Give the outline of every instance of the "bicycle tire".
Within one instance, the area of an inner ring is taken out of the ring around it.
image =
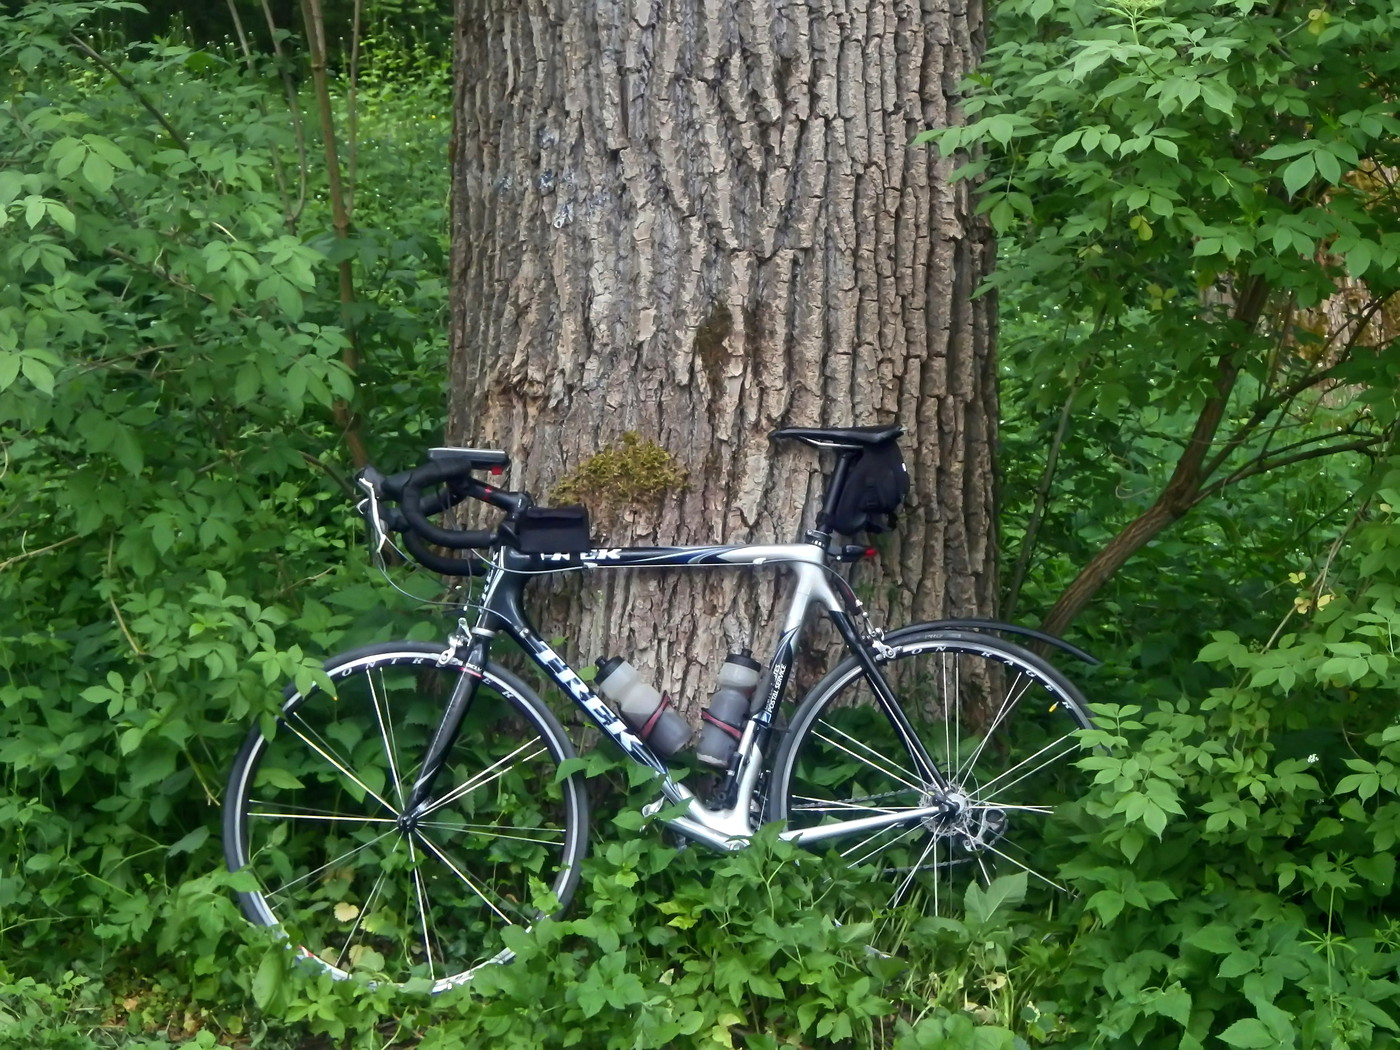
[[[481,967],[513,958],[502,932],[563,911],[577,887],[588,838],[588,808],[582,775],[557,777],[558,765],[575,753],[558,720],[528,686],[504,669],[489,663],[434,791],[438,803],[430,818],[404,827],[399,809],[449,694],[466,669],[459,658],[440,659],[443,647],[406,641],[365,647],[334,657],[323,666],[336,688],[334,698],[316,687],[304,695],[288,686],[271,736],[253,727],[235,760],[225,798],[223,828],[226,861],[231,872],[251,871],[258,888],[238,892],[240,907],[252,923],[283,928],[299,954],[341,978],[359,974],[373,982],[416,983],[435,993],[466,981]]]
[[[1075,731],[1092,725],[1082,694],[1038,655],[996,637],[920,624],[891,633],[884,640],[894,654],[877,659],[927,752],[962,797],[957,812],[814,844],[814,848],[834,848],[846,863],[877,873],[894,892],[873,894],[842,921],[876,921],[875,947],[883,951],[897,947],[882,931],[905,929],[899,906],[907,903],[923,914],[953,916],[961,910],[968,880],[990,881],[993,870],[1026,871],[1028,884],[1065,890],[1053,875],[1037,869],[1034,858],[1053,806],[1074,797],[1086,778],[1072,765],[1082,750]],[[794,829],[932,804],[932,792],[888,717],[873,704],[873,692],[855,657],[849,657],[820,680],[799,703],[775,759],[768,815]]]

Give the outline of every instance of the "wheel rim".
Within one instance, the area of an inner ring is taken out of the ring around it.
[[[1084,779],[1073,765],[1081,750],[1075,731],[1090,725],[1079,698],[1069,685],[1032,658],[973,641],[913,640],[896,645],[897,657],[881,665],[928,754],[950,782],[950,795],[941,813],[833,841],[830,847],[847,864],[877,874],[884,888],[854,909],[848,920],[877,918],[882,950],[891,947],[888,932],[902,929],[902,904],[924,914],[954,915],[961,911],[968,882],[988,883],[996,874],[1023,872],[1034,889],[1063,892],[1067,889],[1042,857],[1054,810],[1075,796]],[[921,775],[896,730],[874,704],[872,691],[859,669],[838,672],[823,690],[823,700],[800,712],[778,790],[789,827],[796,828],[930,807],[940,795]]]
[[[252,738],[231,786],[238,800],[230,860],[255,874],[261,888],[243,896],[244,909],[256,922],[284,927],[299,951],[339,976],[358,974],[399,984],[422,979],[435,992],[467,980],[481,966],[510,959],[503,932],[558,910],[572,892],[583,845],[583,799],[572,778],[557,784],[557,763],[572,753],[560,732],[505,682],[492,678],[482,681],[427,807],[411,820],[402,809],[426,746],[461,670],[422,653],[359,660],[331,671],[336,697],[317,691],[289,699],[271,739]]]

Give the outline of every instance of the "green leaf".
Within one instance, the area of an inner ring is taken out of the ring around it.
[[[25,377],[36,389],[45,394],[51,396],[54,390],[55,380],[53,370],[43,361],[29,353],[21,354],[20,365],[21,371]]]
[[[3,391],[13,385],[19,376],[22,362],[22,355],[16,351],[0,350],[0,391]]]
[[[131,476],[140,476],[144,465],[144,455],[139,440],[130,427],[118,427],[113,430],[110,452]]]
[[[1120,891],[1105,888],[1096,892],[1087,900],[1087,906],[1097,914],[1102,922],[1109,923],[1121,913],[1125,904],[1125,899]]]
[[[1319,149],[1312,154],[1319,176],[1331,184],[1336,185],[1342,181],[1342,169],[1339,159],[1330,151]]]
[[[1229,955],[1222,961],[1219,972],[1222,977],[1232,979],[1242,976],[1257,969],[1260,961],[1258,955],[1253,952],[1241,951]]]
[[[1012,116],[1005,114],[999,114],[979,122],[981,129],[994,140],[1004,145],[1008,145],[1015,132],[1016,122]]]
[[[113,166],[105,159],[94,152],[89,152],[82,163],[82,172],[84,180],[95,190],[101,194],[106,194],[111,188],[114,176]]]
[[[1397,864],[1395,855],[1387,852],[1374,855],[1370,858],[1358,857],[1351,863],[1359,875],[1381,892],[1388,892],[1394,882]]]
[[[252,995],[258,1008],[265,1011],[269,1008],[282,985],[286,966],[286,948],[276,947],[263,956],[252,983]]]
[[[1311,182],[1316,173],[1315,153],[1310,153],[1296,159],[1284,168],[1282,175],[1282,180],[1288,193],[1291,197]]]
[[[1223,79],[1207,79],[1200,82],[1202,101],[1208,106],[1228,116],[1233,116],[1235,111],[1236,93]]]
[[[48,201],[47,206],[47,215],[61,228],[70,233],[76,232],[76,219],[73,212],[65,205],[57,201]]]
[[[130,170],[135,166],[130,157],[108,138],[95,134],[85,134],[83,140],[89,150],[100,156],[115,169]]]
[[[1162,993],[1147,1003],[1149,1012],[1172,1019],[1184,1028],[1188,1026],[1191,1014],[1192,998],[1187,989],[1177,986]]]
[[[1238,950],[1234,927],[1221,923],[1214,923],[1200,929],[1186,938],[1186,943],[1194,947],[1216,954],[1232,954]]]
[[[988,922],[996,911],[1005,906],[1014,906],[1024,900],[1027,887],[1027,877],[1024,871],[997,877],[984,889],[974,881],[969,883],[965,892],[965,907],[970,918],[979,923]]]
[[[172,857],[182,853],[193,852],[203,845],[208,838],[210,833],[208,827],[202,826],[196,828],[188,833],[168,848],[167,855]]]
[[[1361,240],[1345,254],[1345,258],[1348,271],[1355,278],[1363,277],[1374,261],[1376,245],[1366,240]]]
[[[1220,1034],[1220,1039],[1230,1046],[1242,1048],[1246,1050],[1264,1050],[1264,1048],[1275,1048],[1278,1044],[1263,1023],[1254,1017],[1237,1021]]]
[[[1260,160],[1281,160],[1311,152],[1314,148],[1314,143],[1307,140],[1276,144],[1259,155]]]
[[[87,149],[80,140],[72,137],[64,137],[55,142],[50,149],[49,154],[50,160],[54,162],[54,174],[65,178],[78,170],[87,154]]]
[[[8,171],[0,171],[0,210],[7,208],[19,196],[23,188],[23,180],[19,172]]]

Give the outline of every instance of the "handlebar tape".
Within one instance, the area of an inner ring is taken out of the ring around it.
[[[451,558],[433,553],[411,528],[402,532],[403,543],[413,558],[425,567],[444,575],[464,577],[468,576],[485,575],[487,563],[481,559],[461,559]]]
[[[436,500],[430,499],[429,503],[442,502],[440,509],[445,509],[473,495],[472,488],[484,488],[469,477],[469,467],[444,463],[429,463],[410,472],[403,482],[399,504],[410,529],[424,539],[450,549],[482,549],[490,547],[495,541],[495,532],[490,530],[455,530],[438,527],[427,520],[427,514],[434,512],[423,505],[422,489],[427,486],[458,481],[467,483],[467,490],[460,493],[450,489]]]

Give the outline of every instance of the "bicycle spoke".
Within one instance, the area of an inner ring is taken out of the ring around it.
[[[936,837],[930,836],[917,862],[911,866],[905,878],[901,883],[889,903],[891,907],[897,907],[900,901],[911,885],[915,876],[922,866],[923,862],[934,849],[939,841]]]
[[[538,845],[557,846],[561,844],[564,832],[560,829],[532,828],[527,827],[517,828],[510,826],[421,821],[417,827],[453,833],[470,832],[492,838],[524,842]],[[511,834],[504,831],[503,826],[513,832],[537,831],[546,834],[560,836],[557,838],[540,838],[522,834]]]
[[[354,924],[346,937],[345,943],[337,958],[336,966],[343,966],[344,959],[350,951],[356,933],[360,928],[365,916],[371,911],[382,889],[387,873],[387,869],[382,869],[363,905],[357,911]],[[397,847],[390,851],[390,855],[397,851]]]
[[[522,752],[538,743],[537,739],[526,743],[443,796],[425,806],[420,814],[425,816],[458,800],[514,770],[520,763],[534,758],[544,752],[542,746],[515,762],[511,761]]]
[[[301,821],[306,820],[343,823],[366,824],[382,824],[397,825],[394,818],[363,815],[346,815],[314,812],[308,809],[285,812],[270,812],[251,810],[246,814],[250,817]]]
[[[920,824],[914,824],[905,828],[883,845],[878,846],[869,852],[848,862],[854,867],[865,863],[873,857],[890,848],[919,830]],[[888,829],[879,829],[881,830],[869,836],[856,846],[840,854],[845,858],[851,852],[871,842]]]
[[[893,767],[895,775],[866,758],[865,762],[873,768],[891,775],[893,779],[899,780],[914,789],[920,790],[912,781],[918,780],[917,774],[905,768],[895,761],[892,756],[876,750],[828,721],[823,720],[821,724],[831,732],[838,734],[851,745],[860,749],[869,756]],[[852,756],[859,759],[861,756],[846,748],[842,749]],[[835,746],[842,746],[838,742],[828,740]]]
[[[811,804],[793,806],[792,809],[812,813],[857,813],[872,815],[896,812],[905,809],[918,808],[913,806],[869,806],[857,804],[863,801],[872,801],[872,799],[854,799],[848,800],[820,798],[808,796],[800,796],[800,801]],[[799,801],[799,796],[794,796],[794,801]]]
[[[437,976],[432,947],[432,938],[430,933],[426,891],[423,883],[422,874],[412,836],[409,836],[410,859],[413,865],[413,874],[414,890],[419,909],[420,923],[424,939],[424,953],[428,964],[430,979],[435,981]]]
[[[420,836],[421,844],[443,864],[457,876],[459,880],[471,890],[489,909],[497,914],[506,924],[515,925],[515,922],[490,900],[482,889],[441,851],[435,844],[425,837]]]
[[[359,845],[335,858],[322,864],[318,867],[276,888],[265,889],[265,896],[276,897],[326,871],[346,866],[352,857],[377,844],[397,830],[396,828],[385,832],[371,840]]]
[[[1024,682],[1019,692],[1014,693],[1009,690],[992,722],[986,729],[974,752],[964,764],[956,765],[959,780],[965,777],[968,771],[974,767],[985,749],[987,742],[991,740],[999,727],[1035,683],[1035,679],[1023,673],[1017,675],[1016,684]]]
[[[1054,889],[1065,893],[1069,892],[1067,888],[1044,875],[991,844],[985,844],[985,849],[1037,879]]]
[[[404,803],[403,785],[399,777],[395,756],[397,752],[388,715],[388,700],[382,671],[379,672],[377,688],[375,673],[372,669],[366,677],[384,748],[386,758],[400,809]]]
[[[1063,748],[1046,761],[1018,777],[1008,784],[999,784],[1007,777],[1012,775],[1050,750],[1068,741],[1073,745],[1073,738],[1069,733],[1046,745],[1039,750],[980,786],[977,793],[982,800],[989,801],[998,793],[1006,791],[1077,750],[1075,746]],[[990,792],[997,785],[997,792]]]
[[[879,765],[836,740],[820,733],[813,733],[819,738],[855,760],[862,763],[869,768],[905,785],[916,792],[923,790],[919,785]],[[904,771],[910,779],[916,775]],[[882,757],[872,750],[867,748],[878,757]],[[849,736],[842,732],[841,736]],[[896,763],[890,763],[899,768]]]
[[[382,805],[391,813],[397,816],[399,812],[350,770],[346,764],[313,741],[310,737],[299,730],[284,718],[283,725],[329,763],[344,777]]]

